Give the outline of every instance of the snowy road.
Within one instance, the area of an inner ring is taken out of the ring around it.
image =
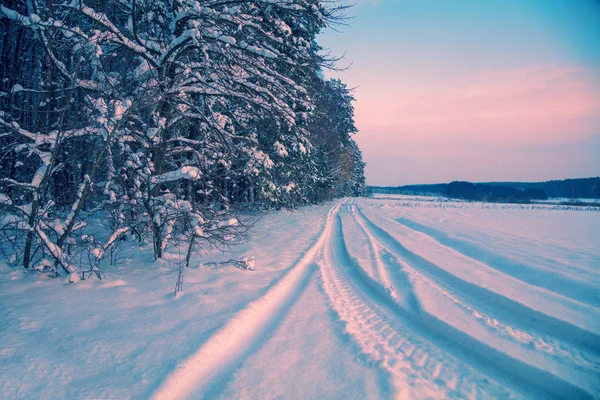
[[[257,273],[252,275],[233,270],[223,275],[217,270],[200,269],[192,275],[184,296],[176,301],[188,311],[170,319],[168,327],[177,322],[181,328],[172,332],[172,345],[160,335],[140,334],[150,347],[135,346],[130,338],[117,338],[124,354],[110,348],[104,350],[135,372],[124,373],[114,382],[76,389],[72,378],[46,392],[33,388],[15,388],[19,381],[0,374],[0,392],[24,399],[38,392],[44,398],[102,396],[166,399],[201,398],[557,398],[573,399],[600,398],[600,251],[595,241],[600,225],[599,212],[453,206],[409,205],[389,200],[346,199],[324,208],[312,207],[312,213],[277,214],[264,221],[252,243],[239,249],[240,254],[261,251]],[[120,294],[153,298],[147,285],[122,282]],[[150,319],[160,321],[177,308],[162,296]],[[148,326],[149,318],[114,325],[126,330]],[[29,359],[49,366],[57,361],[42,351]],[[82,364],[95,361],[94,352],[71,355]],[[227,297],[228,289],[248,284],[243,296]],[[53,323],[40,304],[38,326]],[[101,286],[91,286],[80,292],[83,296],[104,290]],[[7,324],[2,332],[15,336],[21,328]],[[146,365],[140,365],[140,354],[155,353],[154,361],[145,356]],[[19,362],[8,357],[6,367],[19,368]],[[204,295],[209,292],[216,293],[214,302]],[[6,280],[3,286],[19,294]],[[17,340],[10,335],[5,348]],[[47,291],[49,302],[55,291]],[[266,271],[260,276],[261,261]],[[198,312],[188,310],[194,304]]]
[[[600,382],[598,363],[600,320],[598,309],[517,279],[469,257],[423,233],[374,215],[380,225],[375,224],[353,201],[346,201],[331,208],[318,238],[299,261],[263,296],[243,310],[174,371],[155,394],[156,399],[178,399],[192,394],[201,397],[216,374],[232,370],[247,357],[250,348],[259,344],[266,332],[275,330],[292,303],[306,295],[306,280],[315,272],[314,263],[319,266],[319,280],[332,308],[339,319],[338,329],[347,333],[359,350],[379,369],[389,374],[393,398],[500,398],[527,396],[541,397],[588,398],[599,392]],[[348,244],[345,234],[346,230],[357,230]]]

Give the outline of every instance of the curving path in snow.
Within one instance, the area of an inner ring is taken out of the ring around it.
[[[294,303],[309,304],[316,292],[329,303],[331,327],[349,340],[343,350],[355,353],[366,367],[377,370],[391,386],[391,397],[403,399],[442,398],[598,398],[600,391],[600,311],[594,304],[594,292],[586,285],[575,281],[560,287],[536,270],[529,274],[525,263],[518,269],[484,255],[485,249],[467,244],[431,227],[373,206],[372,202],[347,199],[332,206],[315,241],[292,266],[264,294],[237,313],[173,370],[154,393],[153,399],[203,398],[216,396],[215,381],[222,387],[243,387],[246,377],[235,373],[246,365],[263,365],[253,361],[277,341],[285,341],[283,325],[292,326],[303,310]],[[305,290],[309,282],[318,282],[321,290]],[[286,360],[283,354],[281,360],[270,360],[274,367]],[[292,348],[298,343],[290,336],[288,346]]]
[[[315,243],[310,247],[288,272],[269,289],[266,294],[251,303],[237,314],[224,326],[204,343],[196,352],[178,366],[167,378],[153,396],[156,400],[169,399],[181,399],[191,396],[202,396],[202,390],[207,390],[215,378],[229,371],[253,350],[251,348],[258,346],[261,338],[278,320],[302,290],[303,286],[311,272],[311,268],[316,256],[327,240],[329,229],[340,205],[333,207],[329,212],[322,231]]]
[[[508,398],[517,396],[510,388],[506,388],[448,354],[439,346],[440,342],[419,323],[419,316],[393,302],[394,297],[388,289],[372,281],[364,274],[348,252],[344,238],[340,215],[331,228],[330,240],[324,251],[324,258],[321,265],[325,289],[334,309],[345,324],[345,329],[359,345],[363,352],[367,354],[391,375],[397,398],[461,398],[472,396],[479,398]]]
[[[597,359],[593,340],[589,344],[593,354],[587,354],[576,347],[556,338],[565,337],[572,339],[562,332],[557,333],[553,326],[545,325],[547,329],[533,329],[544,325],[505,311],[506,299],[493,294],[482,299],[472,295],[473,290],[477,294],[486,289],[459,280],[446,269],[433,264],[427,259],[407,249],[395,237],[372,222],[356,206],[352,210],[353,217],[365,228],[365,234],[379,243],[381,250],[392,253],[390,258],[393,262],[388,264],[391,269],[408,276],[415,289],[415,296],[419,305],[419,320],[431,334],[437,334],[453,345],[450,349],[462,348],[468,356],[462,357],[463,361],[476,365],[478,360],[483,361],[483,366],[489,369],[488,375],[495,376],[509,386],[513,385],[527,394],[545,397],[552,395],[567,398],[589,398],[596,392],[599,386]],[[435,254],[435,250],[426,249],[425,257]],[[568,323],[555,317],[547,317],[558,319],[560,328]],[[501,319],[508,314],[511,325]],[[507,299],[522,308],[520,301]],[[481,268],[472,270],[474,275],[480,272]]]

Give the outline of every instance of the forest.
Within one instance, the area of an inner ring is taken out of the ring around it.
[[[394,193],[398,194],[447,196],[451,198],[474,200],[501,201],[543,200],[549,198],[560,198],[571,199],[584,198],[589,199],[600,198],[600,177],[555,180],[540,182],[488,182],[474,183],[463,181],[454,181],[450,183],[432,184],[410,185],[391,187],[369,186],[368,191],[372,193]]]
[[[487,184],[455,181],[448,184],[446,190],[446,196],[450,198],[474,201],[522,202],[526,202],[530,200],[546,200],[548,197],[544,190],[533,188],[522,189],[509,186]]]
[[[184,266],[188,265],[193,254],[208,245],[227,246],[240,242],[248,228],[239,212],[313,204],[341,196],[355,196],[365,194],[364,161],[352,135],[356,132],[352,92],[342,81],[325,77],[327,69],[336,69],[338,61],[317,44],[317,34],[326,27],[344,22],[346,7],[319,0],[192,1],[188,0],[7,0],[0,9],[0,241],[11,244],[2,250],[13,268],[33,270],[54,276],[67,275],[74,280],[94,276],[102,279],[101,263],[119,241],[128,238],[152,244],[155,259],[162,258],[166,248],[174,244],[185,249]]]

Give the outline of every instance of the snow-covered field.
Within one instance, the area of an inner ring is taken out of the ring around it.
[[[63,286],[64,281],[23,274],[4,265],[0,266],[0,399],[154,398],[159,399],[206,398],[568,398],[600,398],[600,211],[551,207],[422,201],[418,198],[394,199],[347,199],[294,212],[269,213],[255,229],[249,242],[235,249],[233,255],[210,251],[196,263],[255,256],[256,272],[227,267],[200,266],[186,271],[183,295],[174,298],[176,248],[161,262],[153,262],[151,249],[125,244],[116,266],[107,269],[115,278]]]

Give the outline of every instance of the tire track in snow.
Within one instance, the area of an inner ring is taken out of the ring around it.
[[[361,227],[364,234],[372,244],[371,251],[376,252],[376,247],[375,242],[379,244],[382,253],[387,254],[387,259],[385,263],[388,269],[401,273],[411,286],[407,288],[411,291],[410,295],[414,298],[417,313],[421,313],[421,307],[420,305],[422,301],[416,293],[414,287],[420,284],[424,284],[470,315],[474,319],[485,325],[489,328],[496,330],[503,335],[507,335],[514,339],[520,336],[530,337],[530,335],[509,326],[503,324],[496,320],[481,313],[447,290],[436,283],[426,275],[414,269],[407,263],[389,251],[387,247],[379,240],[375,238],[365,225],[366,221],[357,216],[357,212],[356,207],[351,207],[350,211],[354,219]],[[375,257],[381,262],[381,255],[375,253]],[[523,343],[530,344],[529,340]],[[544,341],[540,345],[545,346]]]
[[[364,352],[374,360],[391,375],[398,398],[503,398],[518,397],[512,390],[503,386],[443,351],[435,342],[439,342],[426,330],[414,323],[416,317],[400,307],[381,290],[382,286],[369,280],[362,270],[349,255],[344,240],[340,217],[337,215],[333,224],[329,226],[328,242],[325,246],[321,268],[324,289],[327,294],[334,309],[346,326],[346,330]],[[477,367],[482,367],[483,363],[478,363]]]
[[[195,352],[184,361],[179,364],[154,393],[152,398],[156,400],[171,399],[183,399],[199,393],[211,385],[212,381],[230,371],[260,344],[260,338],[277,324],[280,316],[290,307],[292,302],[303,289],[305,283],[313,270],[314,260],[326,242],[334,216],[339,208],[339,204],[329,210],[324,226],[317,240],[282,278],[281,278],[261,297],[248,305],[234,316],[218,331],[213,335]]]
[[[358,208],[359,216],[363,218],[373,235],[391,251],[400,258],[405,260],[418,271],[427,275],[467,295],[481,305],[492,303],[498,306],[493,309],[499,314],[501,318],[527,329],[552,335],[567,342],[577,345],[581,345],[596,353],[600,352],[600,336],[596,333],[537,309],[539,305],[534,307],[516,300],[507,295],[499,293],[492,289],[475,283],[443,268],[435,263],[408,249],[389,233],[374,223]],[[481,268],[485,268],[499,275],[499,272],[481,264]],[[474,273],[482,274],[480,270],[475,269]],[[510,277],[505,276],[508,281],[513,282]],[[521,281],[513,280],[522,285]],[[502,288],[503,291],[512,288]],[[536,287],[529,287],[532,291]],[[560,296],[552,293],[551,295]]]
[[[403,260],[388,251],[387,247],[380,241],[374,238],[372,233],[364,226],[365,222],[360,219],[356,214],[356,209],[352,208],[352,214],[355,220],[363,227],[363,231],[370,241],[379,243],[382,249],[389,257],[386,263],[389,268],[400,268],[404,274],[413,286],[419,283],[423,283],[433,290],[437,291],[441,295],[470,315],[474,319],[503,335],[508,336],[524,344],[531,345],[535,342],[535,346],[538,350],[545,351],[554,354],[559,354],[565,358],[573,358],[572,354],[562,349],[560,345],[551,343],[541,338],[535,338],[525,331],[519,329],[505,324],[472,307],[461,298],[434,281],[425,274],[416,270]],[[577,358],[577,361],[592,366],[593,363],[585,359]],[[415,296],[417,304],[421,304],[417,294],[412,294]]]
[[[528,333],[504,324],[478,311],[450,292],[437,284],[425,274],[415,269],[403,260],[390,253],[391,258],[396,260],[395,265],[401,268],[413,286],[425,284],[429,289],[436,291],[450,303],[459,308],[466,315],[490,331],[496,332],[491,336],[499,339],[492,339],[492,343],[502,345],[518,339],[523,347],[509,354],[497,349],[473,336],[470,331],[464,332],[447,322],[428,311],[428,307],[420,307],[419,314],[422,324],[457,345],[478,353],[480,357],[509,375],[517,371],[526,386],[537,387],[541,391],[550,390],[553,394],[568,398],[589,398],[598,386],[598,379],[594,375],[597,366],[584,358],[576,356],[565,350],[558,344],[553,344],[538,338],[536,341],[537,351],[531,347],[532,342],[525,338],[534,339]],[[365,217],[355,206],[353,216],[360,224],[374,226],[372,222]],[[560,371],[568,376],[579,376],[579,381],[585,385],[587,389],[560,377]],[[387,251],[386,244],[366,227],[364,233],[371,240],[378,242]],[[553,359],[540,359],[538,351],[547,352],[551,356],[561,357],[561,364]],[[417,304],[426,304],[415,294]],[[537,359],[537,367],[529,357]],[[484,330],[484,337],[491,337]],[[565,366],[565,361],[570,366]]]
[[[586,350],[591,350],[586,347],[582,348],[577,348],[571,344],[554,337],[550,337],[547,332],[537,331],[533,330],[531,334],[519,328],[506,325],[494,318],[481,313],[448,291],[433,282],[420,273],[416,271],[415,272],[426,280],[430,286],[435,286],[454,302],[487,325],[500,331],[504,334],[509,335],[522,343],[528,344],[534,347],[539,351],[561,357],[563,361],[571,362],[575,362],[589,369],[600,371],[600,364],[596,361],[590,360]],[[407,221],[435,232],[439,232],[432,228],[426,227],[408,219],[400,218],[395,221],[416,232],[420,235],[425,235],[431,240],[440,243],[440,246],[447,247],[451,250],[456,251],[465,257],[471,258],[469,255],[462,252],[441,241],[425,232],[403,223]],[[484,261],[474,258],[476,261],[484,263]]]
[[[346,206],[349,213],[350,213],[360,230],[367,239],[368,246],[373,258],[376,272],[374,277],[383,287],[384,291],[388,293],[391,298],[400,306],[406,309],[410,312],[418,313],[420,308],[418,301],[414,293],[412,283],[409,278],[404,272],[403,267],[399,265],[393,280],[389,273],[389,268],[386,267],[387,262],[384,262],[380,254],[376,240],[370,235],[362,222],[355,215],[355,211],[356,205],[352,202]],[[401,274],[401,276],[396,275]]]
[[[554,271],[533,268],[528,265],[488,250],[482,246],[464,239],[457,238],[452,235],[427,225],[422,224],[409,218],[395,218],[396,222],[414,231],[421,233],[469,258],[473,259],[527,284],[555,292],[577,301],[593,306],[599,303],[600,296],[596,289],[585,282],[573,279],[567,275],[562,275]]]
[[[410,284],[411,296],[415,298],[414,302],[417,306],[416,310],[420,313],[421,301],[415,291],[414,287],[420,284],[424,284],[432,290],[434,290],[449,301],[469,314],[476,320],[490,328],[498,331],[502,334],[511,336],[513,339],[519,336],[531,336],[520,332],[509,326],[504,325],[498,321],[479,312],[450,292],[436,283],[426,275],[419,272],[413,268],[407,263],[389,251],[387,247],[379,240],[375,238],[365,225],[366,221],[357,216],[356,206],[350,208],[350,212],[354,220],[358,223],[371,245],[371,252],[377,252],[377,248],[376,243],[381,247],[381,252],[387,255],[387,259],[385,263],[388,269],[398,272],[399,271]],[[376,253],[374,257],[382,264],[381,255]],[[529,341],[523,343],[529,344]]]

